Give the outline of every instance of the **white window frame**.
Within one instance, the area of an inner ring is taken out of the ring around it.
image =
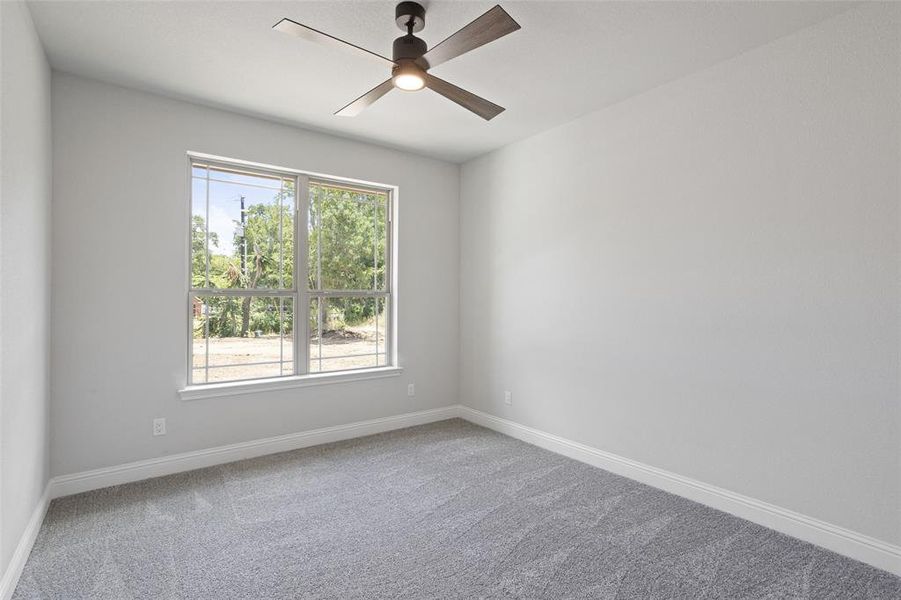
[[[186,378],[187,385],[178,390],[180,397],[185,400],[332,383],[373,379],[400,375],[402,369],[398,366],[396,342],[397,336],[397,308],[396,281],[397,187],[375,183],[193,152],[187,152],[187,234],[186,285],[187,317]],[[193,167],[195,163],[225,169],[244,169],[278,177],[293,179],[295,187],[294,243],[294,264],[293,285],[292,289],[264,290],[197,288],[192,287],[192,195]],[[192,314],[194,297],[211,295],[242,297],[247,296],[292,298],[294,305],[294,374],[277,377],[197,384],[191,383],[193,368],[193,335]],[[386,254],[385,290],[310,290],[308,284],[307,218],[310,200],[309,187],[311,183],[334,186],[387,195]],[[352,369],[320,373],[309,373],[309,311],[312,298],[361,297],[384,298],[387,304],[385,332],[386,366]]]

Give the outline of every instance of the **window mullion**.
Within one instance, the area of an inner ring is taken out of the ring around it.
[[[378,203],[373,203],[373,266],[372,287],[375,292],[378,288],[378,235],[379,231],[378,222]],[[375,324],[376,363],[378,366],[379,332],[379,298],[373,298],[373,309],[374,307],[373,317]]]
[[[243,297],[249,296],[256,297],[292,297],[296,294],[294,289],[262,288],[191,288],[190,292],[195,295],[214,296],[220,296]]]
[[[209,221],[209,191],[210,186],[209,175],[209,166],[205,170],[206,177],[205,188],[205,235],[204,242],[205,246],[204,250],[205,260],[205,285],[210,288],[210,264]],[[205,352],[204,361],[204,379],[205,383],[209,383],[209,347],[210,343],[209,336],[209,314],[203,315],[204,321],[204,348]]]
[[[386,365],[395,365],[395,335],[396,331],[394,320],[396,302],[394,280],[394,261],[396,257],[394,250],[394,222],[395,198],[393,192],[388,192],[385,210],[385,244],[384,251],[385,273],[383,278],[385,291],[388,292],[385,302],[385,317]]]
[[[322,200],[322,195],[317,195],[316,203],[315,220],[317,248],[316,257],[316,290],[322,290]],[[323,298],[319,297],[317,301],[317,348],[318,362],[317,371],[322,372],[322,344],[323,322],[327,316],[327,312],[328,302],[325,303],[325,309],[323,309]]]
[[[335,298],[350,297],[358,297],[362,298],[377,297],[387,297],[391,293],[384,291],[358,290],[322,290],[320,291],[311,291],[308,293],[312,296],[331,297]]]
[[[308,239],[309,195],[309,179],[305,176],[297,176],[295,183],[295,206],[296,212],[294,220],[295,226],[294,288],[296,291],[294,313],[294,341],[295,373],[299,375],[309,373],[309,323],[310,299],[308,291],[309,249]]]

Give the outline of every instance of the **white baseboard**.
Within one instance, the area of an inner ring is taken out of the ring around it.
[[[768,503],[610,453],[461,405],[458,413],[464,419],[545,449],[632,479],[734,515],[901,576],[901,547]]]
[[[554,452],[627,477],[759,524],[901,576],[901,547],[789,510],[582,444],[461,405],[440,408],[307,431],[141,461],[53,478],[35,510],[0,583],[0,600],[8,600],[11,596],[37,535],[50,499],[100,488],[296,449],[384,432],[458,417]]]
[[[10,600],[12,596],[38,534],[50,501],[50,484],[48,483],[23,532],[8,565],[0,580],[0,600]]]
[[[267,438],[167,456],[82,472],[53,478],[50,485],[51,498],[55,498],[102,488],[266,455],[369,435],[457,417],[459,413],[459,406],[453,405],[447,407],[404,414]]]

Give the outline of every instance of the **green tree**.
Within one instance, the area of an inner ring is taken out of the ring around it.
[[[205,219],[199,215],[192,215],[192,286],[197,287],[207,287],[206,280],[206,263],[207,235]],[[211,248],[218,248],[219,241],[218,236],[215,232],[209,232],[209,244]]]
[[[199,215],[192,216],[192,286],[197,287],[251,289],[257,287],[274,288],[293,286],[294,256],[294,227],[292,203],[286,202],[279,204],[276,196],[276,203],[254,204],[244,210],[244,227],[236,220],[232,256],[216,253],[220,245],[216,232],[209,232],[209,246],[206,240],[207,231],[204,218]],[[266,333],[276,333],[280,331],[278,299],[262,297],[242,297],[207,296],[203,299],[210,335],[223,337],[246,336],[251,326]],[[209,281],[207,277],[206,249],[209,248]],[[195,334],[204,335],[202,322]],[[285,327],[290,327],[290,318]]]
[[[311,185],[308,225],[309,289],[352,290],[384,290],[386,272],[386,197],[379,194],[368,194],[322,185]],[[289,288],[293,286],[295,233],[292,188],[275,195],[272,202],[252,204],[244,208],[243,221],[235,220],[231,256],[219,252],[219,238],[212,231],[207,245],[206,225],[202,216],[196,215],[192,217],[192,283],[196,287],[240,289],[267,288]],[[209,295],[203,299],[207,311],[200,320],[206,319],[210,336],[247,336],[251,330],[278,334],[282,322],[288,330],[293,324],[293,309],[277,299],[261,296],[240,298]],[[322,303],[317,315],[311,315],[314,330],[316,318],[321,319],[324,330],[362,323],[384,310],[384,303],[368,298],[340,297]],[[206,271],[206,251],[209,247],[209,282]],[[204,335],[202,322],[196,335]]]
[[[310,187],[311,196],[309,222],[309,289],[332,290],[370,290],[383,289],[385,278],[385,262],[386,208],[385,197],[379,194],[367,194],[329,186],[315,185]],[[372,318],[376,311],[376,303],[370,298],[333,298],[321,305],[318,316],[326,330],[346,324],[351,325],[360,323]]]
[[[235,286],[250,289],[261,287],[266,288],[290,288],[293,284],[294,254],[294,231],[293,214],[290,207],[281,204],[254,204],[245,209],[245,223],[243,229],[236,230],[234,247],[239,261],[243,258],[244,272],[230,270],[229,276]],[[240,336],[246,336],[250,327],[252,298],[248,296],[242,299],[242,318]]]

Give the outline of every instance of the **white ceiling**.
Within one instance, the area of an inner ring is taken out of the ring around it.
[[[394,1],[316,2],[202,2],[66,1],[35,1],[29,5],[53,68],[106,81],[460,162],[706,67],[848,9],[851,4],[827,2],[627,2],[501,1],[506,10],[523,26],[521,30],[434,69],[434,74],[506,107],[507,111],[488,123],[430,91],[407,93],[394,90],[355,119],[333,116],[334,111],[389,77],[389,72],[369,60],[270,31],[273,24],[285,16],[390,57],[392,40],[401,34],[394,23]],[[426,27],[419,35],[432,46],[493,6],[495,2],[427,1]]]

